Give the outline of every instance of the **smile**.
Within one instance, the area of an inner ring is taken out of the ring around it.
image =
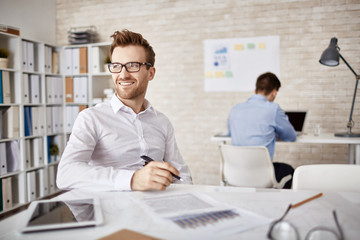
[[[128,86],[134,84],[134,82],[119,82],[119,85],[124,86]]]

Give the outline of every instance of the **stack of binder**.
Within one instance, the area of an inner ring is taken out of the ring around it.
[[[76,27],[70,28],[70,30],[68,32],[68,38],[69,42],[71,45],[76,44],[83,44],[94,43],[98,41],[98,34],[97,34],[95,26],[88,26],[86,27]]]

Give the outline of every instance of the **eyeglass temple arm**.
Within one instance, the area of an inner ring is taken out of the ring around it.
[[[333,210],[333,213],[332,211],[336,225],[340,233],[340,240],[344,240],[343,230],[342,229],[338,221],[337,215],[335,210]]]

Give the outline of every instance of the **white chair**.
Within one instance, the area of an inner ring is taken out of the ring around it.
[[[267,147],[261,146],[234,146],[225,144],[221,144],[220,146],[221,160],[221,180],[224,185],[238,186],[243,187],[268,188],[283,188],[286,182],[292,178],[291,174],[284,177],[279,183],[276,181],[274,169]]]
[[[293,180],[292,188],[295,189],[313,190],[336,191],[355,191],[360,192],[360,165],[342,164],[314,164],[312,165],[303,165],[296,168],[294,173]]]

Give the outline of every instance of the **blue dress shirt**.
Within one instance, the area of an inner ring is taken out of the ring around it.
[[[287,116],[277,103],[267,101],[267,99],[262,95],[255,94],[249,98],[246,102],[238,104],[232,108],[228,118],[228,127],[229,135],[232,139],[232,145],[245,146],[264,146],[268,148],[271,158],[273,158],[275,147],[275,142],[277,138],[283,141],[296,141],[296,133]]]

